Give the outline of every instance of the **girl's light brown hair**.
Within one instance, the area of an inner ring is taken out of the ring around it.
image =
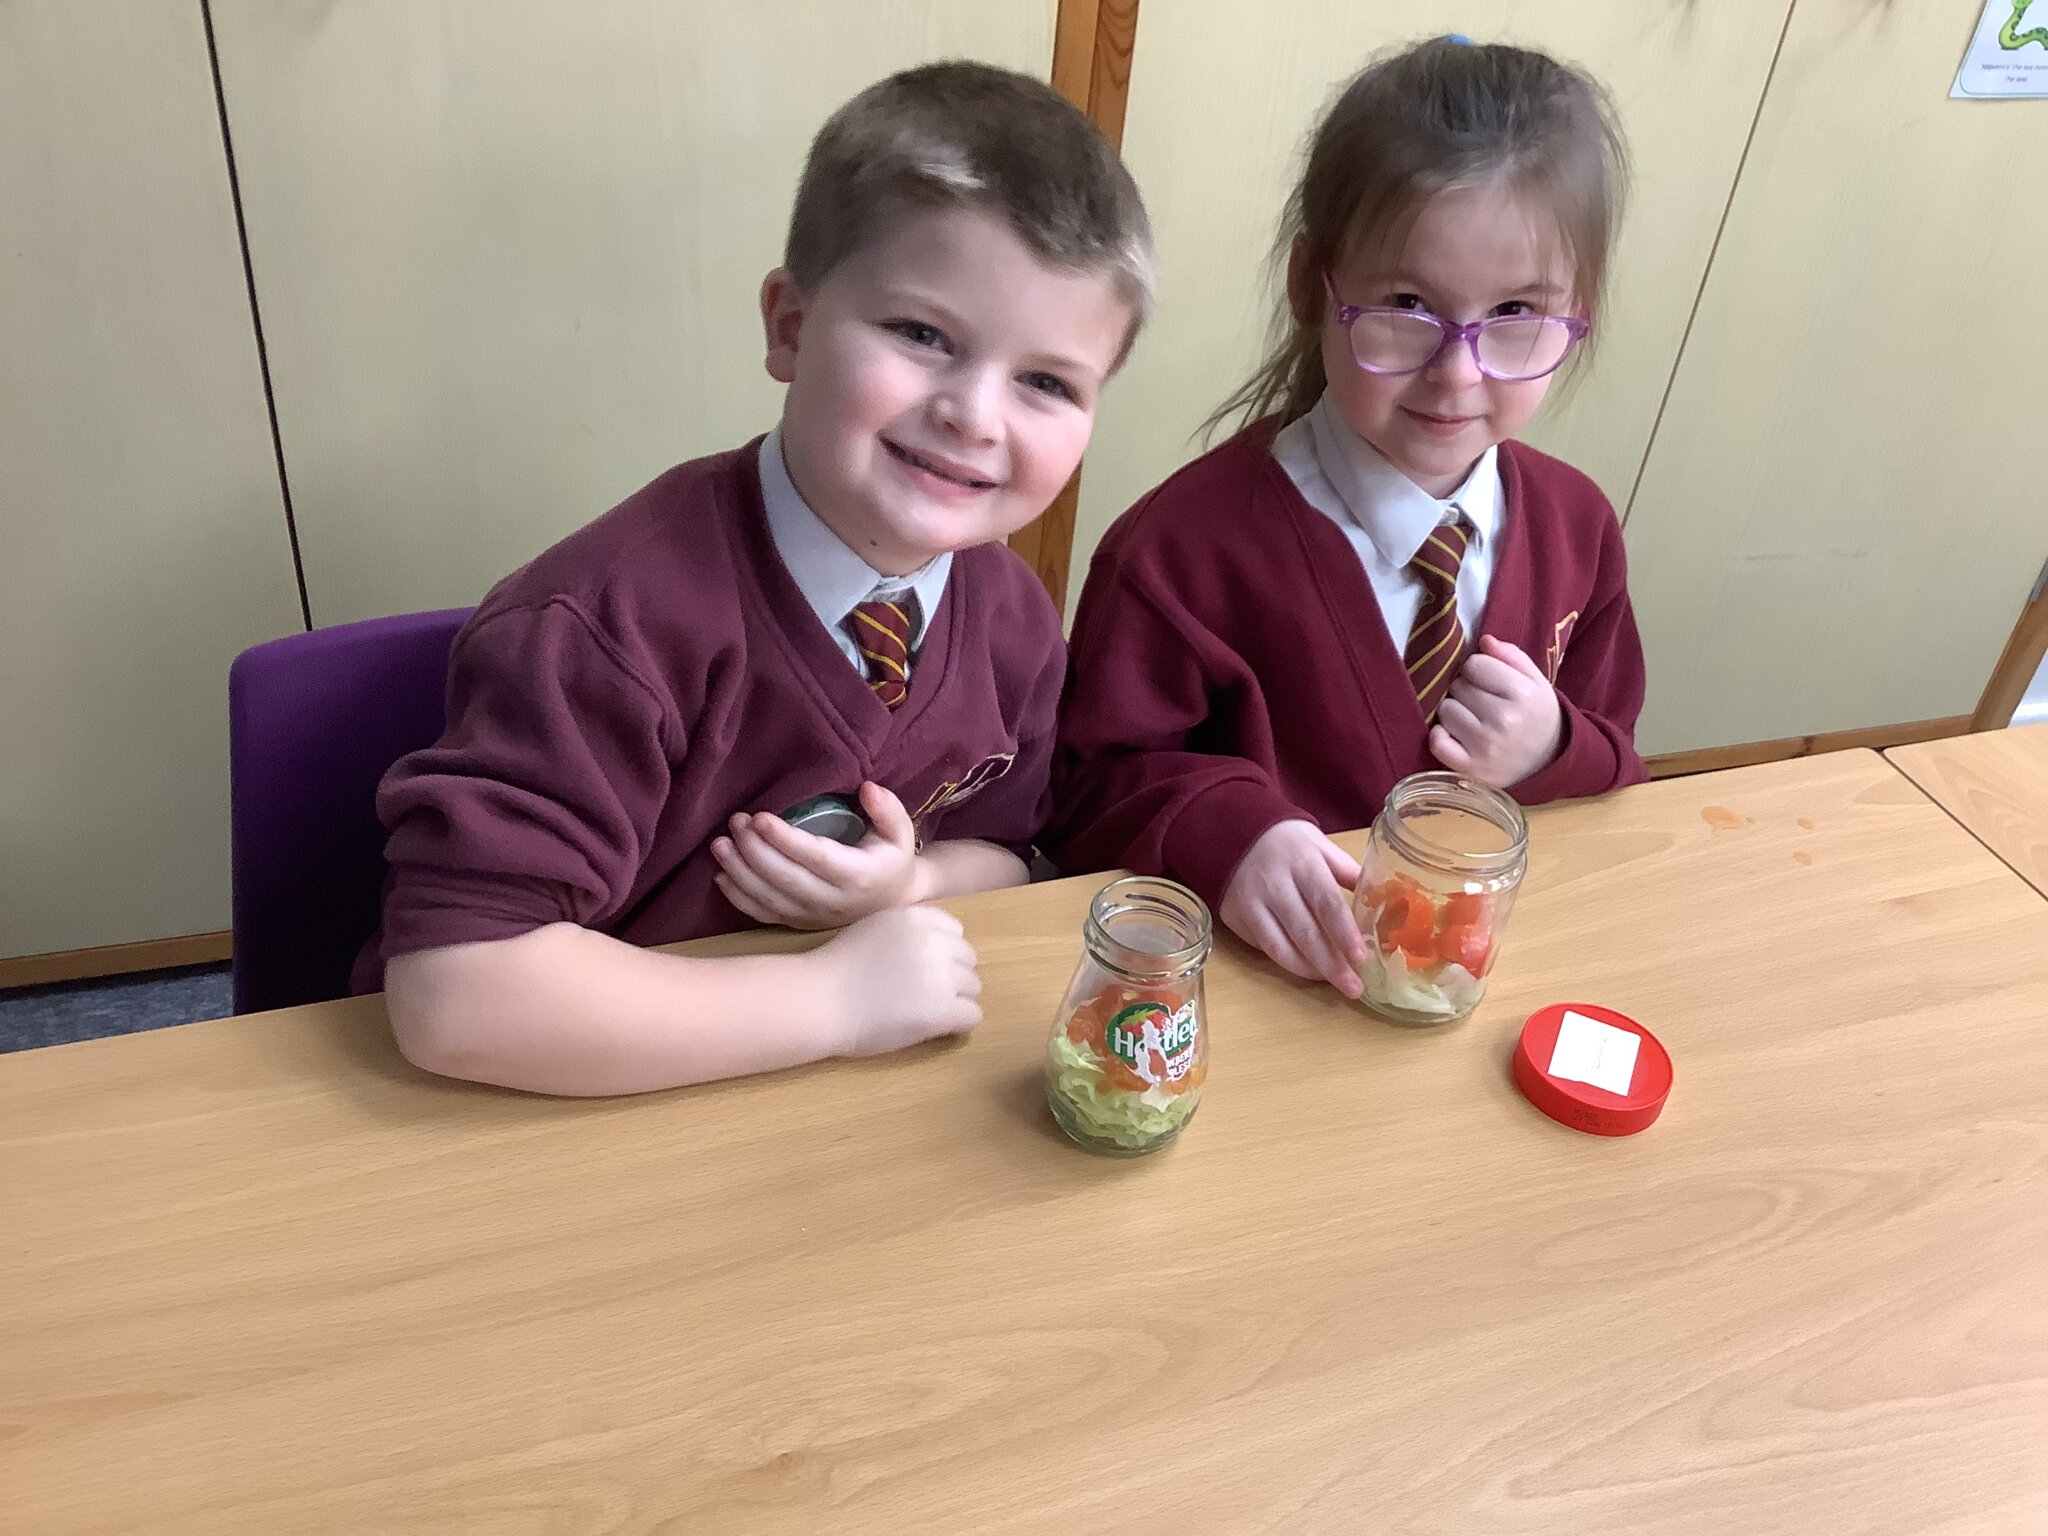
[[[1223,403],[1205,426],[1210,431],[1234,419],[1244,425],[1277,412],[1284,423],[1307,413],[1326,387],[1320,341],[1327,295],[1319,276],[1362,250],[1397,251],[1424,205],[1445,191],[1498,185],[1552,214],[1574,272],[1574,305],[1590,319],[1603,302],[1609,253],[1627,180],[1627,151],[1610,100],[1588,73],[1541,53],[1505,45],[1472,45],[1440,37],[1372,62],[1343,88],[1315,131],[1282,221],[1274,262],[1295,279],[1283,284],[1270,352],[1260,368]]]

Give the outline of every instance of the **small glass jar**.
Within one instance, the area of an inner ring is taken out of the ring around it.
[[[1115,1156],[1134,1156],[1156,1150],[1177,1136],[1197,1108],[1207,1067],[1208,1046],[1202,972],[1212,944],[1211,914],[1198,895],[1178,884],[1161,878],[1127,877],[1108,884],[1093,898],[1083,929],[1084,951],[1057,1016],[1047,1052],[1046,1091],[1053,1116],[1067,1136],[1088,1150]]]
[[[1368,952],[1360,970],[1364,1003],[1386,1019],[1409,1026],[1448,1023],[1468,1016],[1481,1001],[1527,861],[1528,829],[1520,807],[1501,791],[1451,772],[1413,774],[1394,786],[1372,828],[1353,907]]]

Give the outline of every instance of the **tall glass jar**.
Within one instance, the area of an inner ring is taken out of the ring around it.
[[[1208,1054],[1202,971],[1213,942],[1210,912],[1198,896],[1179,884],[1160,878],[1126,877],[1108,884],[1094,897],[1083,927],[1084,951],[1054,1023],[1046,1066],[1046,1091],[1054,1118],[1069,1137],[1091,1151],[1118,1156],[1136,1156],[1162,1147],[1181,1131],[1199,1104]]]
[[[1447,1023],[1468,1016],[1481,1001],[1527,861],[1528,827],[1520,807],[1501,791],[1451,772],[1413,774],[1394,786],[1372,828],[1353,907],[1368,952],[1360,970],[1365,1004],[1392,1022],[1415,1025]]]

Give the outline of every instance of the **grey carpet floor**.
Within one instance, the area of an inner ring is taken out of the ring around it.
[[[118,1035],[226,1016],[232,1011],[231,980],[226,964],[29,988],[0,990],[0,1052],[16,1051],[111,1035]]]

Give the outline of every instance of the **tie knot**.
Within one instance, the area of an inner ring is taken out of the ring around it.
[[[909,593],[898,599],[873,599],[857,604],[853,610],[852,622],[864,648],[869,641],[887,637],[900,649],[907,653],[912,629],[911,606],[915,600]]]
[[[865,664],[871,688],[885,705],[895,710],[907,696],[911,636],[914,626],[915,594],[906,592],[898,599],[873,599],[855,605],[847,622]]]
[[[1470,548],[1471,526],[1461,513],[1431,532],[1411,562],[1411,567],[1429,592],[1440,597],[1455,590],[1462,562]]]

